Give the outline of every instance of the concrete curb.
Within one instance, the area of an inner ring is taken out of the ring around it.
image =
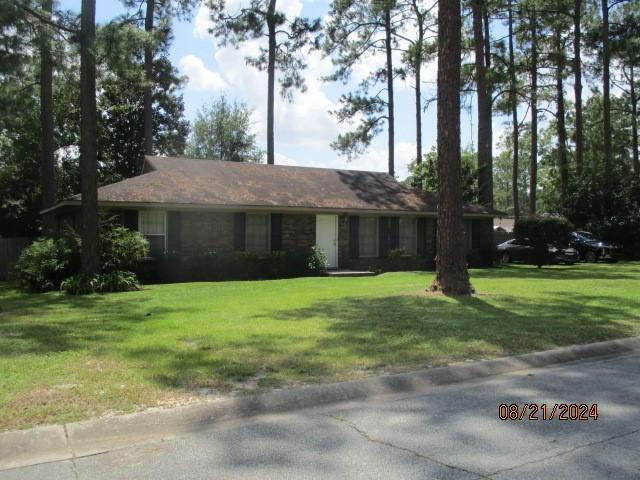
[[[448,366],[401,374],[386,375],[358,380],[278,391],[252,396],[232,398],[216,402],[166,409],[156,409],[132,414],[94,419],[62,426],[47,426],[0,434],[0,470],[81,457],[109,451],[152,440],[169,438],[212,427],[219,422],[269,413],[277,413],[385,395],[427,392],[435,387],[531,368],[537,368],[589,358],[625,353],[640,349],[640,337],[632,337],[617,340],[558,348],[552,350],[490,360],[458,363]]]

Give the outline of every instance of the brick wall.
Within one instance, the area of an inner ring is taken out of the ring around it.
[[[283,214],[282,219],[282,247],[283,251],[309,251],[316,241],[316,219],[314,214]]]
[[[183,211],[179,213],[179,238],[177,251],[186,256],[190,256],[208,251],[216,251],[218,262],[231,265],[234,261],[234,214],[225,212]],[[349,258],[349,215],[343,214],[338,216],[338,244],[339,268],[381,271],[434,269],[435,265],[436,247],[436,218],[426,218],[426,252],[424,257],[417,256],[389,258]],[[316,240],[316,214],[282,214],[282,251],[306,255]],[[472,225],[476,239],[476,246],[468,253],[471,266],[490,266],[493,260],[493,219],[476,219],[467,223]],[[79,209],[72,212],[66,212],[58,217],[59,223],[77,220]],[[190,280],[186,273],[184,280]],[[168,231],[173,232],[170,226]]]
[[[424,257],[413,256],[390,258],[349,258],[349,215],[341,215],[339,218],[339,268],[349,269],[377,271],[425,270],[434,268],[435,249],[436,222],[434,218],[426,218],[426,253]]]
[[[219,254],[232,254],[234,250],[234,220],[233,213],[219,212],[183,212],[180,213],[180,249],[183,253],[188,254],[198,253],[203,251],[212,250]]]

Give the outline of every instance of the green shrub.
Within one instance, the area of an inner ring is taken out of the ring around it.
[[[103,272],[109,272],[121,270],[128,271],[133,271],[137,269],[139,265],[149,252],[149,246],[148,242],[139,232],[130,230],[126,228],[108,223],[101,225],[100,239],[101,255],[101,268]]]
[[[97,276],[90,276],[82,274],[76,274],[62,281],[60,286],[60,290],[65,293],[75,295],[82,295],[94,293],[96,290]]]
[[[213,251],[202,251],[193,253],[169,252],[156,259],[155,277],[150,277],[157,282],[204,281],[227,280],[233,279],[242,280],[284,278],[306,275],[309,273],[309,249],[300,249],[293,251],[273,251],[268,253],[260,254],[253,252],[239,251],[229,255],[221,255]]]
[[[62,280],[69,276],[79,267],[79,249],[77,243],[73,239],[65,237],[59,239],[45,238],[36,240],[22,251],[14,267],[13,273],[22,288],[35,292],[40,292],[58,289]]]
[[[328,261],[326,255],[322,249],[318,245],[314,245],[311,250],[308,260],[308,268],[310,272],[319,275],[326,273],[327,269]]]
[[[136,275],[131,272],[123,271],[114,271],[92,276],[80,274],[73,275],[62,282],[60,288],[62,292],[74,295],[84,295],[94,293],[118,292],[139,290],[140,288]]]
[[[234,253],[230,271],[230,276],[236,278],[244,280],[247,279],[255,279],[260,278],[261,269],[260,268],[260,257],[254,252],[240,251]]]
[[[394,248],[396,249],[392,249],[388,250],[387,255],[388,258],[394,258],[396,259],[407,255],[403,248]]]
[[[110,222],[104,222],[100,224],[101,278],[105,286],[104,289],[93,286],[94,278],[88,278],[79,274],[81,247],[80,237],[70,230],[60,239],[45,238],[37,240],[23,250],[13,270],[13,274],[22,288],[35,292],[54,290],[61,288],[65,291],[81,293],[89,293],[93,291],[119,291],[132,289],[130,279],[136,275],[130,272],[136,270],[149,252],[148,241],[139,233],[114,224]],[[64,279],[68,280],[63,289],[62,284]]]
[[[187,261],[185,262],[186,272],[189,273],[193,280],[197,280],[206,281],[213,280],[217,277],[219,269],[219,259],[217,253],[212,250],[197,251],[194,255],[187,258]]]
[[[134,291],[140,289],[140,285],[136,276],[133,272],[117,270],[98,275],[95,280],[95,291],[100,293],[115,292]]]
[[[533,262],[540,268],[549,262],[549,253],[548,248],[549,244],[562,246],[567,243],[569,234],[573,229],[572,224],[566,219],[562,217],[536,217],[521,218],[514,226],[514,234],[516,239],[520,242],[533,246]]]

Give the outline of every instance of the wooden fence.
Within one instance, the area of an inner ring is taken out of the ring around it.
[[[11,238],[0,238],[0,280],[6,280],[8,275],[9,270],[12,264],[14,264],[23,248],[33,242],[34,238],[28,237],[15,237]]]

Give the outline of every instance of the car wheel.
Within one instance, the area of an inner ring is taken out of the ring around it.
[[[510,262],[510,258],[509,254],[505,252],[505,253],[502,254],[500,258],[500,263],[503,264],[507,264]]]
[[[596,263],[597,261],[597,256],[594,251],[590,251],[586,253],[585,258],[586,262],[591,263]]]

